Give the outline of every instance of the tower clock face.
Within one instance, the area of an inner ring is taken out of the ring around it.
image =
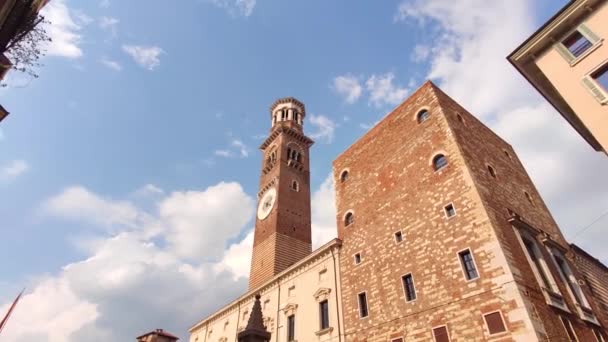
[[[258,206],[257,215],[258,219],[261,220],[265,219],[270,213],[275,203],[276,197],[277,191],[276,193],[276,188],[272,187],[263,196],[260,201]]]

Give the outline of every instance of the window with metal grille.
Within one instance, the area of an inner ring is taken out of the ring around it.
[[[416,293],[412,274],[407,274],[402,277],[402,281],[404,289],[406,300],[407,302],[412,301],[416,299]]]
[[[319,303],[320,321],[320,329],[323,330],[329,328],[329,317],[328,302],[329,301],[325,300]]]
[[[494,313],[485,314],[484,317],[488,330],[488,331],[490,335],[497,334],[501,333],[506,331],[506,327],[503,320],[502,316],[500,312],[492,312]]]
[[[368,308],[367,297],[365,292],[361,292],[363,293],[358,294],[359,314],[361,318],[364,318],[368,316]]]
[[[471,251],[467,249],[468,250],[461,251],[459,254],[460,261],[464,271],[465,276],[467,280],[471,280],[475,279],[479,277],[473,257]]]

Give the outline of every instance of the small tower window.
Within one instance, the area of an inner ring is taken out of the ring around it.
[[[359,312],[360,318],[364,318],[368,316],[368,306],[366,292],[359,293],[358,296]]]
[[[357,265],[359,265],[362,261],[361,253],[356,253],[354,256],[354,263]]]
[[[284,110],[282,110],[280,111],[281,117],[282,120],[286,120],[287,116],[287,112]]]
[[[447,218],[450,218],[456,215],[456,211],[454,205],[451,203],[444,207],[445,214]]]
[[[421,123],[425,121],[429,118],[430,114],[428,110],[426,109],[422,109],[417,115],[417,119],[418,123]]]
[[[299,183],[295,180],[293,180],[291,185],[291,189],[295,191],[299,191]]]
[[[344,221],[345,226],[348,226],[354,223],[354,216],[352,212],[348,212],[345,216]]]
[[[432,164],[433,162],[433,167],[435,171],[439,170],[447,166],[448,162],[446,156],[442,154],[437,154],[433,159]]]
[[[344,170],[341,174],[340,177],[340,181],[343,183],[347,181],[349,176],[349,174],[348,170]]]
[[[464,123],[464,120],[461,114],[457,113],[457,118],[459,122]]]
[[[530,204],[534,205],[531,195],[526,191],[524,191],[525,196],[527,200],[528,200]]]
[[[299,115],[298,113],[294,111],[294,114],[293,121],[298,122],[299,122]]]
[[[394,233],[395,242],[398,243],[402,242],[403,240],[403,235],[401,231],[399,231]]]
[[[496,172],[494,168],[490,165],[487,165],[487,168],[490,175],[494,178],[498,177],[496,176]]]

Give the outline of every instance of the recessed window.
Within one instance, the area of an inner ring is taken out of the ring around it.
[[[289,342],[294,341],[295,341],[295,315],[291,315],[287,317],[287,339]]]
[[[457,118],[459,122],[464,123],[464,120],[461,114],[457,113]]]
[[[534,205],[534,203],[530,194],[526,191],[524,191],[524,194],[526,198],[530,204]]]
[[[560,318],[565,330],[570,341],[578,341],[578,339],[572,326],[571,321],[563,316],[560,316]]]
[[[395,338],[397,339],[392,339],[391,342],[404,342],[403,339],[404,338]]]
[[[590,306],[583,292],[577,279],[573,273],[566,260],[562,253],[554,248],[552,248],[551,252],[556,263],[558,267],[558,271],[563,282],[567,284],[571,291],[574,301],[580,306],[589,310],[591,310]]]
[[[358,294],[359,313],[360,317],[360,318],[364,318],[368,316],[368,308],[367,297],[365,292],[363,292]]]
[[[416,299],[416,292],[412,274],[408,274],[403,276],[402,277],[402,283],[404,290],[406,301],[412,301]]]
[[[324,269],[319,272],[319,282],[321,282],[325,280],[326,280],[327,276],[327,269]]]
[[[484,319],[490,335],[498,334],[506,331],[506,327],[503,320],[501,313],[498,310],[497,312],[489,313],[484,315]]]
[[[356,253],[354,256],[354,261],[356,265],[360,264],[362,262],[361,253]]]
[[[328,329],[329,327],[329,315],[328,304],[328,300],[324,300],[319,303],[319,308],[320,326],[320,330]]]
[[[292,286],[288,288],[288,297],[294,297],[295,295],[295,286]]]
[[[348,226],[354,223],[354,216],[352,212],[348,212],[345,216],[344,221],[345,226]]]
[[[526,234],[526,236],[522,236],[522,241],[525,248],[525,251],[529,259],[531,266],[537,275],[537,279],[539,283],[543,289],[547,289],[553,292],[558,293],[559,290],[555,287],[550,279],[550,275],[549,271],[546,266],[543,256],[534,239]]]
[[[344,170],[340,175],[340,182],[343,183],[347,181],[348,179],[348,170]]]
[[[595,329],[593,329],[594,335],[597,341],[598,342],[605,342],[605,339],[602,333],[599,331]]]
[[[264,301],[263,306],[263,310],[267,310],[269,306],[270,302],[270,300],[268,299]]]
[[[434,328],[433,329],[433,333],[434,341],[437,342],[450,342],[449,334],[446,326],[442,326]]]
[[[490,165],[487,165],[487,168],[490,175],[494,178],[496,178],[496,172],[494,168]]]
[[[299,191],[299,183],[295,180],[293,180],[291,185],[291,189],[295,191]]]
[[[507,158],[508,157],[510,159],[512,158],[509,152],[505,150],[503,150],[503,152]]]
[[[447,218],[450,218],[456,215],[456,211],[454,205],[451,203],[444,207],[445,214]]]
[[[585,37],[582,33],[577,30],[573,32],[562,41],[562,43],[575,58],[581,55],[590,48],[594,44],[590,40]]]
[[[403,233],[400,231],[394,233],[394,238],[396,243],[399,243],[403,241]]]
[[[418,123],[421,123],[429,118],[430,114],[428,110],[426,109],[422,109],[417,115],[417,119]]]
[[[459,252],[459,257],[465,276],[466,280],[473,280],[479,277],[473,257],[472,252],[468,249],[463,251]]]
[[[448,162],[446,156],[442,154],[439,154],[435,156],[432,161],[434,170],[436,171],[441,169],[447,166]]]

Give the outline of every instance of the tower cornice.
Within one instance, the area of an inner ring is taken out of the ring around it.
[[[270,114],[272,117],[275,108],[281,104],[290,103],[292,103],[298,106],[302,109],[302,114],[304,117],[306,113],[305,110],[305,105],[300,101],[293,97],[287,97],[285,98],[281,98],[276,100],[269,108]]]
[[[276,138],[278,136],[282,133],[284,133],[294,138],[299,142],[303,144],[307,147],[313,146],[314,141],[305,135],[298,131],[292,128],[283,126],[277,126],[272,132],[259,147],[260,150],[265,150]]]

